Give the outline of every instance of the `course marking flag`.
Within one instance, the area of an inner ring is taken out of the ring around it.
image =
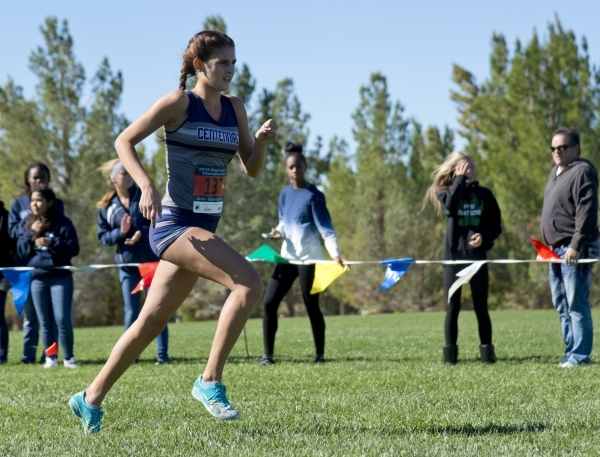
[[[384,260],[380,263],[387,266],[384,279],[382,284],[379,290],[384,291],[389,289],[393,286],[402,278],[409,268],[413,261],[413,258],[405,258],[401,259]]]
[[[29,296],[31,277],[31,270],[14,270],[6,269],[2,272],[11,285],[11,291],[15,308],[20,319],[22,319],[22,311]]]
[[[135,294],[141,291],[149,288],[152,282],[157,267],[159,262],[147,262],[139,265],[138,268],[142,277],[140,281],[136,286],[131,292],[131,294]]]
[[[337,263],[333,264],[323,263],[315,263],[315,276],[310,294],[316,294],[323,291],[340,276],[347,270]]]
[[[448,304],[450,301],[450,299],[453,295],[462,285],[467,284],[483,265],[488,262],[484,261],[475,261],[469,266],[457,273],[458,278],[452,285],[449,290],[448,295]]]
[[[286,264],[290,262],[281,256],[271,247],[269,245],[263,244],[256,250],[250,254],[246,258],[250,261],[262,261],[272,263],[281,263]]]
[[[540,241],[530,235],[530,239],[532,243],[536,249],[538,254],[537,255],[536,260],[542,260],[546,261],[551,260],[562,260],[558,255],[553,252],[550,248]]]

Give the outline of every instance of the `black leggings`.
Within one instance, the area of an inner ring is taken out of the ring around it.
[[[489,315],[487,302],[488,296],[489,276],[487,264],[484,264],[473,277],[470,282],[474,308],[477,317],[480,341],[482,345],[492,344],[492,327]],[[447,306],[445,321],[445,341],[446,345],[456,345],[458,336],[458,318],[460,310],[461,292],[462,286],[454,293]],[[469,265],[451,265],[449,266],[444,266],[444,285],[446,300],[450,288],[457,278],[456,274]]]
[[[275,337],[278,327],[278,308],[282,300],[291,287],[296,278],[299,277],[303,299],[311,324],[317,355],[323,355],[325,342],[325,321],[319,306],[319,294],[310,295],[310,291],[312,287],[315,273],[315,265],[277,264],[268,283],[265,296],[263,325],[264,347],[264,354],[273,355]]]

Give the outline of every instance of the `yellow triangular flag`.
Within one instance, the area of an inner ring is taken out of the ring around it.
[[[315,268],[315,275],[312,287],[310,294],[316,294],[321,292],[325,290],[331,283],[345,272],[345,268],[338,264],[332,264],[316,263]]]

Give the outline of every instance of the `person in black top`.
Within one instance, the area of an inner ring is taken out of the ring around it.
[[[550,173],[544,195],[541,223],[542,234],[546,243],[550,245],[555,254],[564,259],[563,263],[550,263],[549,268],[549,275],[553,304],[559,315],[565,347],[565,354],[559,365],[565,369],[589,363],[593,344],[593,325],[589,302],[589,296],[593,263],[579,263],[580,258],[599,259],[598,202],[598,177],[596,168],[588,161],[580,157],[579,135],[575,130],[562,128],[554,132],[551,145],[552,156],[555,164]]]
[[[487,251],[491,249],[495,241],[501,233],[501,213],[495,198],[489,189],[482,187],[475,181],[476,169],[474,159],[465,151],[456,151],[448,156],[442,165],[436,167],[432,175],[433,183],[427,191],[426,200],[431,201],[439,214],[442,213],[448,218],[443,250],[443,260],[485,260]],[[478,322],[480,342],[481,361],[485,363],[494,363],[496,359],[492,338],[492,327],[487,304],[489,277],[487,264],[484,264],[470,281],[474,308]],[[445,345],[443,349],[444,363],[455,364],[458,358],[458,317],[460,310],[461,289],[457,289],[448,302],[445,321]],[[468,265],[462,264],[444,265],[444,287],[447,297],[450,288],[457,278],[457,274]]]
[[[13,253],[14,243],[9,233],[8,226],[8,211],[4,208],[4,203],[0,200],[0,267],[9,267],[13,265]],[[7,363],[8,347],[8,327],[5,318],[5,307],[7,292],[10,288],[10,284],[0,270],[0,364]]]

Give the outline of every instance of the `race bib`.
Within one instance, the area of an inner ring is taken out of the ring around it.
[[[193,213],[199,213],[218,214],[222,212],[223,202],[225,193],[227,168],[218,168],[197,166],[195,170],[194,183],[194,190]]]

